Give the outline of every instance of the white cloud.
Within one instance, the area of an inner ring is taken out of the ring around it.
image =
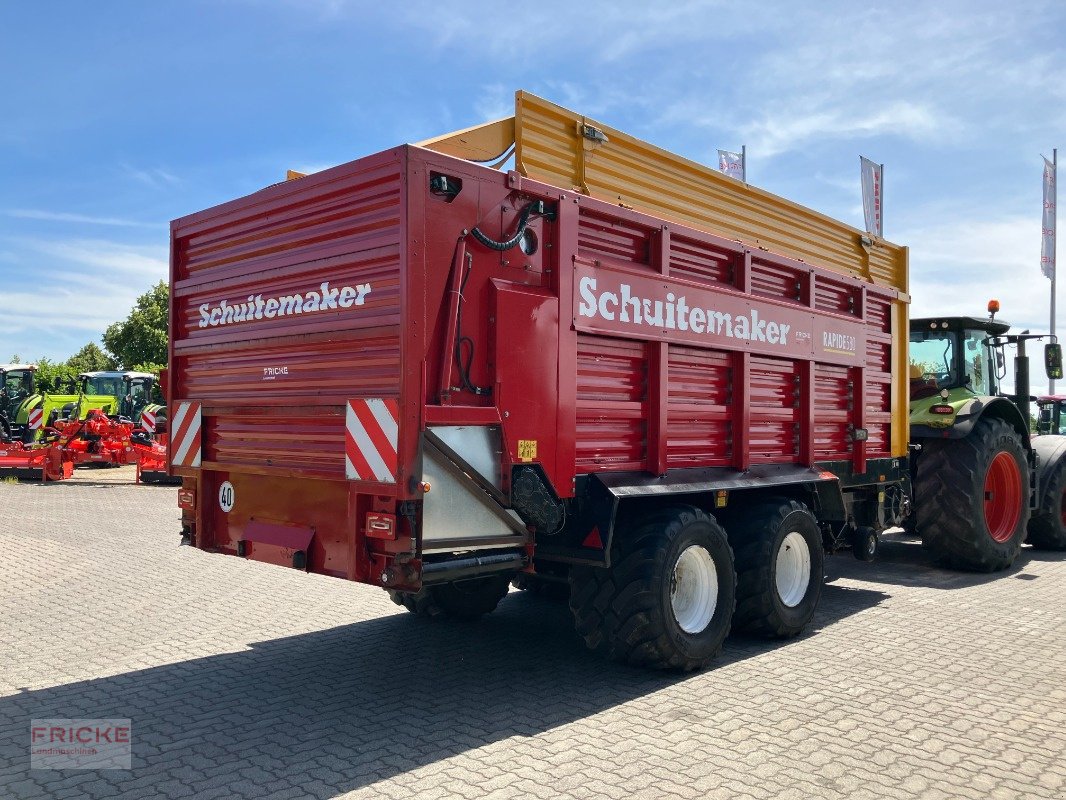
[[[154,188],[182,185],[183,180],[169,171],[160,167],[143,169],[134,167],[128,164],[121,164],[122,168],[127,176],[147,186]]]
[[[12,218],[108,226],[164,228],[166,226],[156,223],[148,223],[121,218],[107,217],[99,217],[73,213],[57,212],[35,209],[10,209],[3,213]]]
[[[79,340],[98,339],[107,326],[126,317],[140,295],[168,274],[167,243],[145,245],[95,239],[46,240],[17,238],[10,243],[19,247],[19,264],[33,264],[32,271],[26,268],[6,270],[0,286],[0,339],[29,357],[65,358],[71,354],[63,348],[80,347]]]
[[[1049,326],[1050,282],[1041,274],[1038,266],[1040,218],[1013,216],[1002,219],[975,218],[971,220],[945,219],[936,224],[902,231],[899,240],[911,246],[911,316],[915,318],[952,315],[985,316],[987,300],[995,298],[1001,302],[1001,317],[1011,323],[1016,331],[1028,328],[1035,333],[1047,333]]]
[[[768,158],[794,150],[801,149],[815,141],[846,138],[852,140],[885,135],[894,135],[915,140],[927,140],[953,126],[950,120],[938,117],[936,112],[926,106],[900,101],[862,114],[855,114],[852,109],[823,107],[822,111],[806,114],[783,111],[741,127],[741,137],[759,157]]]
[[[139,245],[96,239],[46,240],[36,239],[17,240],[31,251],[68,264],[94,268],[101,282],[134,280],[141,291],[168,275],[168,243],[163,239],[159,244]],[[116,277],[113,273],[122,273]]]

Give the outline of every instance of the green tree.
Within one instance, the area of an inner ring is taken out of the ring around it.
[[[46,358],[36,360],[37,368],[35,375],[36,387],[38,392],[47,393],[67,393],[71,388],[70,383],[75,380],[78,372],[72,369],[64,362],[54,362]]]
[[[114,323],[107,328],[103,335],[103,342],[113,361],[124,368],[130,368],[134,365],[153,364],[165,364],[167,360],[168,340],[168,303],[169,291],[166,282],[161,281],[146,293],[140,296],[130,314],[124,321]]]
[[[66,365],[76,373],[116,369],[116,362],[107,356],[101,348],[94,342],[90,342],[66,361]]]

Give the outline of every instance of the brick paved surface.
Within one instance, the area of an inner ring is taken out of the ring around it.
[[[77,480],[48,486],[0,484],[0,798],[182,798],[633,798],[1066,798],[1066,557],[1026,551],[1017,568],[993,579],[932,569],[918,544],[904,539],[888,543],[879,565],[862,565],[845,554],[829,560],[830,583],[811,633],[786,644],[731,639],[715,669],[689,676],[663,675],[612,665],[584,652],[562,605],[514,591],[496,613],[475,624],[431,623],[399,611],[381,590],[178,547],[175,488],[116,485],[130,470],[80,472]],[[132,771],[29,771],[29,720],[34,717],[129,717],[134,728]]]

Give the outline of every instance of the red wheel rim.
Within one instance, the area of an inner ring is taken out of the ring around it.
[[[1022,495],[1021,472],[1014,457],[1006,452],[1000,452],[994,458],[987,471],[984,486],[984,514],[987,527],[992,538],[998,542],[1008,541],[1013,535],[1021,514]]]

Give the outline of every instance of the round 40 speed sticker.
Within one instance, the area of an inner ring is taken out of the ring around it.
[[[235,500],[234,486],[229,481],[225,481],[220,485],[218,494],[219,506],[223,512],[228,513],[232,510]]]

